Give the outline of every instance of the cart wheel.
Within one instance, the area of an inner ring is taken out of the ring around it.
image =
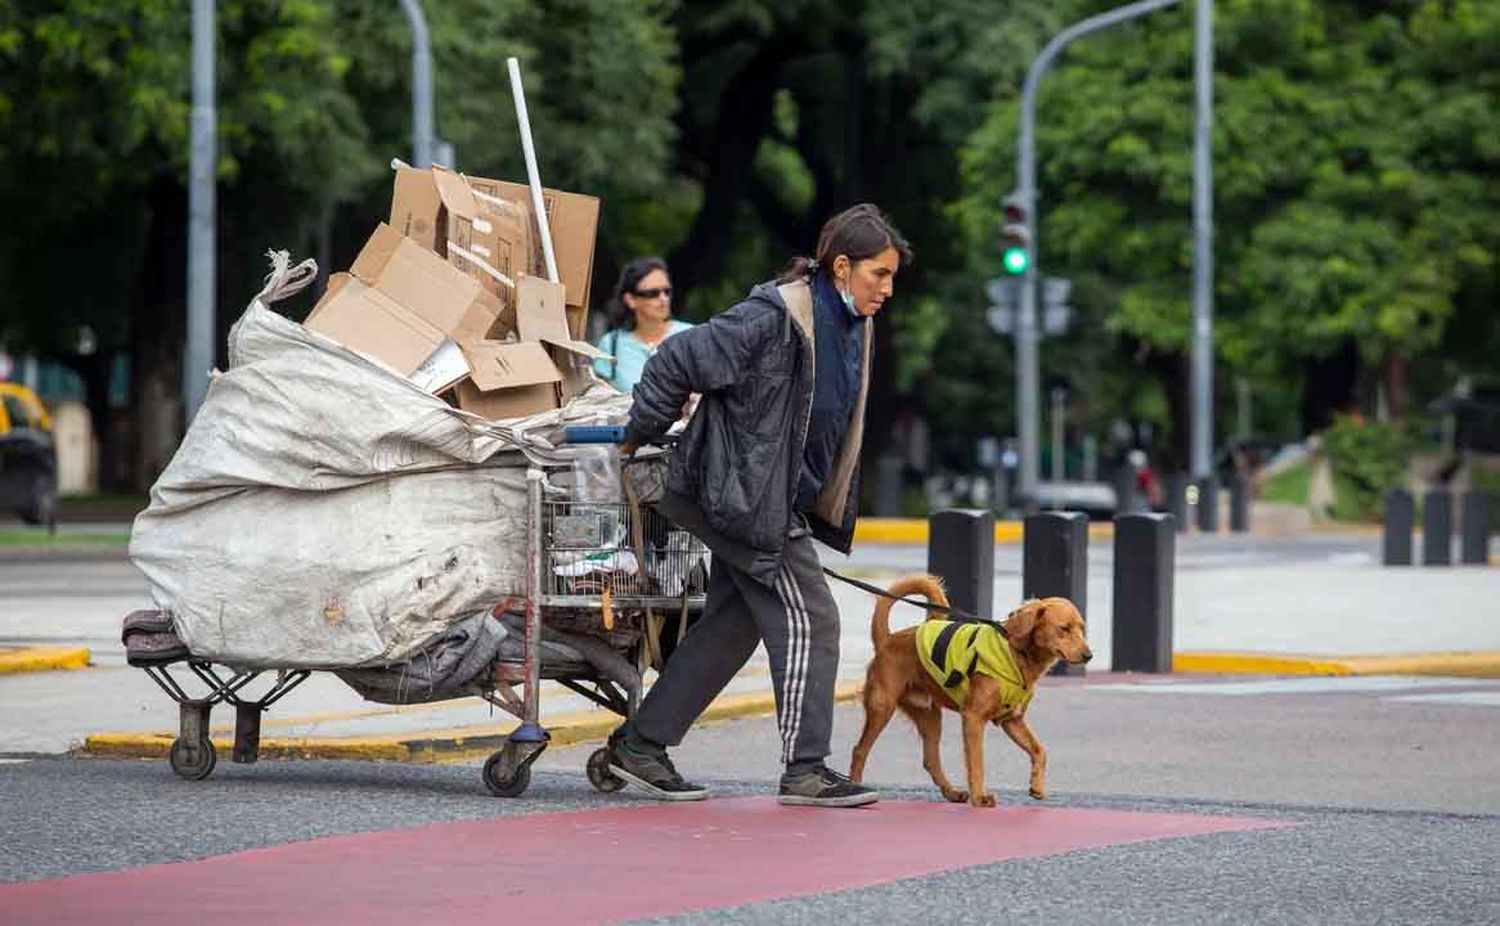
[[[202,780],[211,774],[216,764],[216,753],[212,742],[205,738],[197,744],[197,761],[193,763],[186,741],[180,737],[173,742],[169,755],[169,763],[173,771],[179,776],[188,780]]]
[[[621,789],[627,783],[609,770],[609,754],[607,749],[601,748],[591,754],[586,765],[586,771],[588,779],[595,788],[604,793],[612,793]]]
[[[493,795],[501,797],[518,797],[526,791],[530,782],[531,771],[529,765],[524,765],[515,770],[511,777],[502,779],[498,777],[498,767],[504,754],[504,750],[493,753],[483,767],[484,782]]]

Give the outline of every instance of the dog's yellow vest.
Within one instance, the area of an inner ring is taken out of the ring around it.
[[[1023,709],[1033,697],[1034,689],[1025,688],[1024,679],[1008,641],[995,625],[929,620],[919,626],[915,639],[919,658],[926,670],[961,708],[966,703],[970,676],[976,672],[992,677],[1000,682],[1003,705],[1013,710]]]

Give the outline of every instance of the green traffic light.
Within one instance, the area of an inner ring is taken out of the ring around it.
[[[1010,275],[1020,275],[1025,273],[1029,266],[1029,256],[1025,248],[1017,247],[1010,247],[1003,252],[1002,262],[1005,269]]]

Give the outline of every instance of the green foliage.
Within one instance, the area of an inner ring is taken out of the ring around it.
[[[1494,183],[1500,151],[1500,3],[1473,1],[1354,5],[1311,0],[1220,0],[1215,11],[1214,211],[1216,341],[1221,359],[1254,382],[1258,396],[1274,392],[1307,361],[1328,357],[1352,341],[1369,368],[1396,356],[1431,357],[1459,315],[1474,337],[1451,353],[1479,369],[1489,364],[1480,345],[1493,342],[1492,308],[1500,294],[1500,187]],[[1186,5],[1082,40],[1068,50],[1043,83],[1038,106],[1038,159],[1041,191],[1040,268],[1089,286],[1074,301],[1093,300],[1122,351],[1177,355],[1188,348],[1192,258],[1192,9]],[[967,239],[972,277],[995,273],[1000,199],[1015,183],[1016,100],[1000,97],[962,148],[964,190],[953,209]],[[1294,392],[1281,414],[1296,415]]]
[[[65,355],[86,326],[104,351],[124,348],[135,301],[181,303],[183,269],[161,277],[155,262],[173,257],[144,253],[152,224],[176,223],[181,231],[161,231],[181,268],[189,145],[191,4],[161,0],[0,0],[0,199],[11,222],[0,242],[0,337],[13,348]],[[270,246],[311,254],[317,232],[335,217],[336,264],[345,262],[387,208],[391,157],[411,158],[411,31],[398,5],[380,0],[221,0],[217,5],[217,100],[221,315],[235,315],[264,272],[263,253]],[[600,0],[531,4],[518,0],[453,0],[425,6],[433,48],[439,136],[455,144],[460,169],[513,178],[525,176],[504,59],[521,57],[544,182],[613,198],[645,197],[660,187],[670,162],[678,65],[667,0]],[[605,236],[624,233],[630,223],[617,210],[605,209]]]
[[[1292,466],[1266,479],[1260,488],[1259,497],[1262,501],[1280,503],[1302,505],[1306,504],[1309,492],[1312,469],[1311,464],[1304,462]]]
[[[1331,514],[1339,520],[1375,521],[1379,519],[1382,508],[1382,495],[1385,490],[1404,485],[1415,443],[1411,430],[1402,423],[1372,423],[1350,416],[1339,416],[1332,427],[1323,433],[1323,445],[1328,455],[1334,478],[1336,501]]]
[[[1500,496],[1500,467],[1476,464],[1471,464],[1470,471],[1470,478],[1472,486],[1476,489],[1487,492],[1494,496]],[[1500,502],[1499,498],[1491,503]]]

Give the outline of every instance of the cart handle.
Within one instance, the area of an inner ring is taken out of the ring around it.
[[[619,445],[625,442],[625,425],[572,425],[564,427],[562,444],[610,444]],[[663,435],[651,442],[651,446],[666,448],[676,445],[681,438],[680,434]]]
[[[595,425],[571,425],[563,428],[563,442],[569,444],[619,444],[625,442],[625,426]]]

